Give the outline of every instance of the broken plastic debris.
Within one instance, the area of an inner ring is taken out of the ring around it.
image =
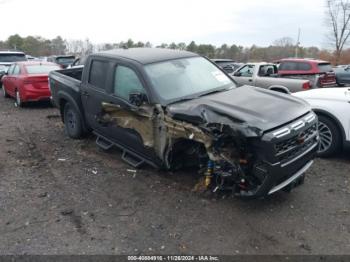
[[[128,169],[127,168],[127,172],[129,172],[136,173],[137,171],[138,170]]]
[[[66,161],[66,159],[64,158],[59,158],[58,161]]]

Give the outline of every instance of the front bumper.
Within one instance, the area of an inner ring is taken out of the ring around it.
[[[319,141],[319,136],[317,126],[317,117],[310,118],[311,114],[303,118],[308,121],[298,120],[285,127],[265,135],[263,138],[262,146],[258,149],[260,157],[252,172],[255,177],[259,178],[261,184],[256,188],[255,192],[249,192],[253,197],[261,197],[272,194],[284,188],[293,184],[303,177],[303,175],[312,165],[317,153]]]
[[[312,166],[313,162],[313,160],[311,160],[302,168],[296,173],[292,176],[286,180],[272,188],[268,193],[269,195],[274,193],[286,187],[294,182],[298,179]]]
[[[261,186],[257,190],[255,193],[255,197],[260,197],[272,194],[286,187],[299,179],[312,165],[317,152],[318,147],[318,143],[315,143],[314,145],[287,165],[279,163],[273,164],[264,162],[263,166],[266,173],[266,178]],[[262,170],[260,167],[260,172]]]

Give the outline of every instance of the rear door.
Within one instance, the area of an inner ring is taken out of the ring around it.
[[[101,58],[93,58],[90,62],[89,66],[85,69],[89,71],[85,75],[81,87],[81,95],[86,119],[88,123],[94,130],[103,135],[106,135],[106,129],[107,125],[102,122],[102,102],[109,100],[109,96],[107,88],[110,81],[108,77],[110,74],[110,70],[112,66],[108,60]]]
[[[13,72],[12,83],[14,95],[16,91],[17,90],[21,88],[20,76],[22,72],[22,70],[20,66],[20,65],[17,64],[14,69]]]

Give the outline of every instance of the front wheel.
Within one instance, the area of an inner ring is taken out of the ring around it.
[[[64,108],[64,118],[65,130],[69,137],[73,138],[74,139],[78,139],[82,137],[83,133],[82,123],[82,119],[78,111],[69,103],[67,103]]]
[[[319,146],[318,155],[321,157],[327,157],[331,156],[337,152],[340,148],[341,142],[341,135],[337,126],[334,121],[327,117],[320,115],[318,116],[319,120],[319,128],[320,142]]]
[[[9,98],[8,92],[7,94],[4,84],[2,87],[3,91],[3,94],[4,98]]]

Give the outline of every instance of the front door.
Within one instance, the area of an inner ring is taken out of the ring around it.
[[[15,65],[11,65],[11,66],[8,71],[7,75],[3,78],[3,84],[6,89],[6,91],[9,95],[13,96],[15,95],[14,90],[14,77],[13,72],[15,68]]]
[[[152,106],[147,101],[147,94],[141,75],[139,75],[135,69],[125,64],[120,63],[113,66],[113,78],[111,84],[111,92],[109,97],[105,104],[105,111],[108,111],[107,120],[111,121],[109,128],[106,130],[107,136],[118,142],[123,144],[130,149],[145,156],[152,154],[153,150],[150,148],[153,144],[153,131]],[[141,94],[144,99],[144,103],[139,107],[131,103],[130,102],[130,94]]]
[[[239,85],[254,85],[253,79],[253,75],[255,67],[254,65],[246,65],[237,71],[240,74],[236,74],[235,73],[234,78]]]

